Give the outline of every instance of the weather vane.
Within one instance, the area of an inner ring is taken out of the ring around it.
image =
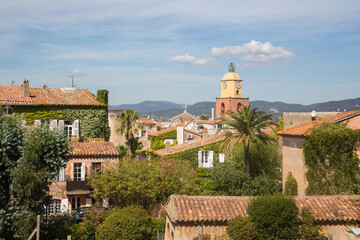
[[[231,72],[235,72],[235,65],[231,62],[229,65],[229,70],[227,71]]]

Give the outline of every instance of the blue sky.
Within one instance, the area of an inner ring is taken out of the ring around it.
[[[110,104],[137,103],[146,100],[162,100],[188,104],[204,101],[213,101],[220,96],[220,81],[230,61],[236,63],[236,72],[243,78],[243,95],[251,100],[279,101],[304,104],[360,97],[360,0],[320,0],[304,1],[284,0],[220,1],[216,0],[202,1],[189,0],[175,1],[97,0],[59,1],[37,0],[0,0],[0,85],[20,84],[25,77],[29,78],[31,87],[41,87],[44,81],[50,87],[62,87],[71,85],[70,73],[75,73],[75,84],[94,92],[98,89],[108,89],[110,93]]]

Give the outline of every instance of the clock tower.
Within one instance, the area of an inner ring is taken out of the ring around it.
[[[242,105],[248,105],[249,98],[242,98],[242,80],[239,75],[235,71],[235,65],[232,63],[229,64],[229,69],[228,73],[224,75],[223,79],[221,81],[221,98],[216,98],[216,117],[225,117],[229,116],[225,114],[229,109],[237,113]]]

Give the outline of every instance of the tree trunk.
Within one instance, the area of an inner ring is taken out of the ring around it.
[[[249,141],[248,139],[244,139],[243,144],[244,142],[244,157],[245,173],[248,175],[250,175],[250,167],[249,150]]]

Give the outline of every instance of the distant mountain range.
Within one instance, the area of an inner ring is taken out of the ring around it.
[[[259,101],[250,101],[251,105],[269,113],[273,115],[276,119],[284,112],[310,112],[314,110],[318,112],[353,110],[357,110],[360,109],[360,97],[355,99],[349,99],[337,101],[332,101],[307,105],[295,104],[291,104],[280,102],[270,102],[258,100]],[[158,121],[165,121],[183,112],[185,105],[166,101],[145,101],[137,104],[126,104],[110,106],[110,109],[117,110],[130,108],[135,110],[139,113],[141,117],[149,117]],[[188,112],[197,116],[206,115],[211,116],[211,109],[215,107],[215,102],[199,102],[188,106]]]

